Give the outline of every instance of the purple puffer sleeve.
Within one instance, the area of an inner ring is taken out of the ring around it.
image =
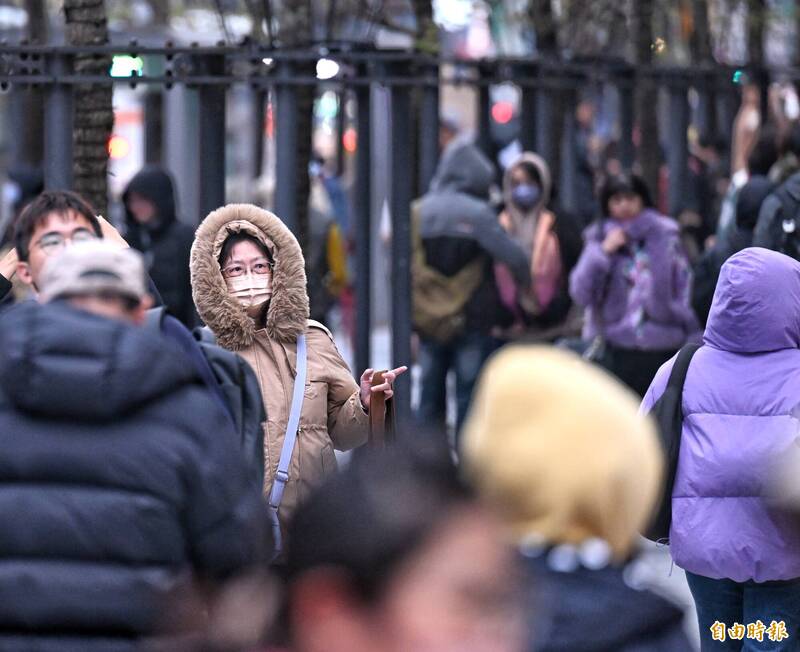
[[[606,279],[611,268],[611,258],[604,252],[600,243],[589,241],[586,246],[570,276],[569,288],[571,297],[576,304],[583,307],[587,307],[599,303],[602,299],[602,293],[606,283]]]

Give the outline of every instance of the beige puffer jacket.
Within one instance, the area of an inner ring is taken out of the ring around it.
[[[290,477],[279,512],[281,523],[285,525],[298,504],[337,467],[334,449],[347,450],[365,443],[368,435],[368,416],[361,407],[358,385],[336,347],[329,331],[319,323],[308,321],[309,307],[303,256],[295,237],[276,215],[252,205],[232,204],[212,212],[199,226],[191,253],[191,279],[193,296],[199,315],[216,336],[218,344],[241,355],[252,367],[258,376],[268,419],[265,425],[265,494],[270,491],[277,468],[289,415],[296,367],[296,343],[299,332],[306,332],[308,351],[307,381],[299,431],[289,472]],[[244,231],[260,240],[272,250],[274,259],[273,292],[262,327],[258,328],[235,298],[229,296],[218,262],[221,247],[228,234]]]

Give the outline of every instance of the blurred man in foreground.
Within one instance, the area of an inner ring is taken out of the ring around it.
[[[218,579],[235,573],[259,557],[265,536],[259,488],[245,471],[229,418],[208,396],[188,358],[170,348],[165,340],[137,327],[150,304],[142,259],[137,253],[95,240],[70,247],[46,262],[36,280],[42,304],[28,301],[8,309],[0,323],[0,538],[0,649],[73,650],[132,650],[155,629],[164,598],[196,577]]]

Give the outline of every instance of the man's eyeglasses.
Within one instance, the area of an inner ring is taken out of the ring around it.
[[[63,249],[67,243],[76,243],[90,241],[98,238],[91,230],[85,229],[78,229],[69,236],[65,236],[58,233],[52,233],[46,234],[39,239],[36,244],[48,257],[57,253]]]
[[[249,271],[253,274],[262,275],[271,273],[274,267],[274,263],[264,260],[266,261],[258,261],[249,268],[243,265],[234,263],[223,268],[222,273],[225,278],[231,278],[241,276]]]

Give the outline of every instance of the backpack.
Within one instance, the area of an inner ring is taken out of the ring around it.
[[[187,346],[194,346],[198,355],[191,355],[197,365],[205,365],[212,378],[201,369],[200,371],[211,391],[219,397],[231,418],[247,463],[258,476],[262,486],[264,475],[264,424],[267,419],[259,382],[254,372],[247,362],[237,354],[218,346],[213,332],[207,327],[197,327],[192,334],[169,314],[164,306],[148,310],[146,326],[163,333],[165,319],[172,318],[184,330],[191,341]]]
[[[780,203],[779,214],[775,217],[780,217],[781,234],[779,244],[778,251],[795,259],[800,261],[800,225],[798,222],[798,215],[800,212],[800,205],[788,192],[784,191],[777,193],[780,198]]]
[[[643,534],[648,539],[655,542],[668,542],[672,515],[672,496],[678,464],[683,424],[682,397],[686,377],[692,358],[701,345],[687,344],[679,352],[671,371],[665,391],[654,405],[650,413],[656,422],[665,459],[665,473],[662,489],[654,516]]]
[[[419,200],[412,205],[412,319],[414,330],[421,336],[442,343],[448,343],[457,337],[464,331],[466,320],[464,312],[466,304],[480,285],[484,277],[484,261],[479,259],[468,263],[452,277],[445,276],[427,263],[423,242],[419,232]]]

